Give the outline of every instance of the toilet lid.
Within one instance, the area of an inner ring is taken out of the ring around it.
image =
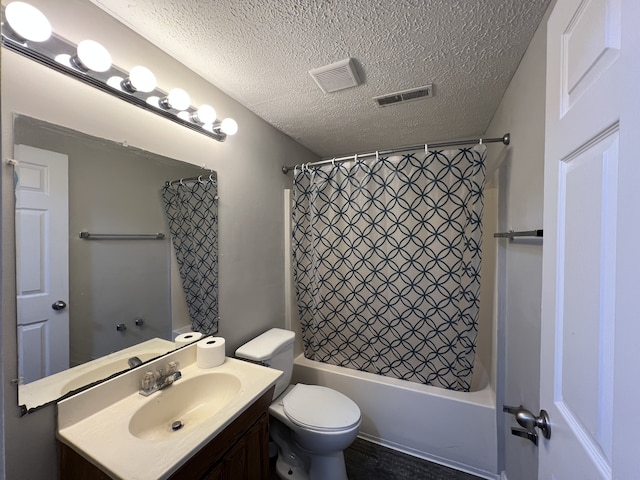
[[[358,406],[348,397],[330,388],[314,385],[297,384],[285,397],[282,401],[284,412],[291,421],[299,425],[316,429],[337,430],[347,429],[360,421],[360,411]]]

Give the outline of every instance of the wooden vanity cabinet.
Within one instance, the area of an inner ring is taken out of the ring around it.
[[[269,479],[269,466],[268,455],[264,459],[265,447],[268,454],[268,419],[267,415],[263,415],[251,428],[229,451],[225,453],[221,461],[210,471],[202,478],[204,480]]]
[[[268,408],[272,400],[274,387],[272,387],[211,441],[197,452],[171,476],[168,480],[250,480],[269,479],[268,436]],[[66,444],[59,442],[60,480],[85,480],[89,478],[97,480],[107,480],[112,479]]]

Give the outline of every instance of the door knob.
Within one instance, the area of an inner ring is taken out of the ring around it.
[[[523,408],[519,408],[515,415],[516,420],[521,426],[530,431],[534,431],[535,428],[539,428],[545,438],[549,439],[551,435],[551,430],[548,413],[544,410],[540,410],[539,416],[536,416],[531,412]]]
[[[51,305],[52,309],[57,311],[62,310],[64,310],[67,306],[67,305],[64,301],[60,300],[58,300]]]
[[[549,439],[551,436],[551,428],[549,416],[545,410],[540,410],[539,416],[537,416],[522,406],[516,407],[507,406],[503,406],[503,411],[514,415],[519,425],[523,427],[528,431],[534,433],[536,428],[539,428],[544,438]]]

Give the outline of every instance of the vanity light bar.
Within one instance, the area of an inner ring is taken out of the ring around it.
[[[233,135],[237,130],[237,123],[232,119],[216,120],[213,108],[206,106],[198,108],[191,106],[189,96],[184,90],[176,89],[166,92],[156,86],[155,77],[152,72],[144,67],[134,67],[130,73],[111,63],[110,55],[100,44],[92,45],[95,51],[105,56],[99,64],[104,71],[97,71],[89,68],[93,62],[82,59],[76,45],[53,32],[46,40],[34,41],[25,39],[10,26],[6,11],[12,4],[6,7],[2,9],[2,43],[4,47],[37,62],[132,104],[166,118],[183,126],[221,142],[225,141],[228,135]],[[23,4],[23,2],[13,2],[13,4]]]

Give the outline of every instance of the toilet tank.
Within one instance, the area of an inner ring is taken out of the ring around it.
[[[235,353],[236,357],[263,363],[272,368],[283,371],[284,375],[277,381],[273,399],[277,398],[287,387],[291,380],[294,357],[294,342],[295,334],[291,331],[277,328],[273,328],[264,333],[238,348]]]

